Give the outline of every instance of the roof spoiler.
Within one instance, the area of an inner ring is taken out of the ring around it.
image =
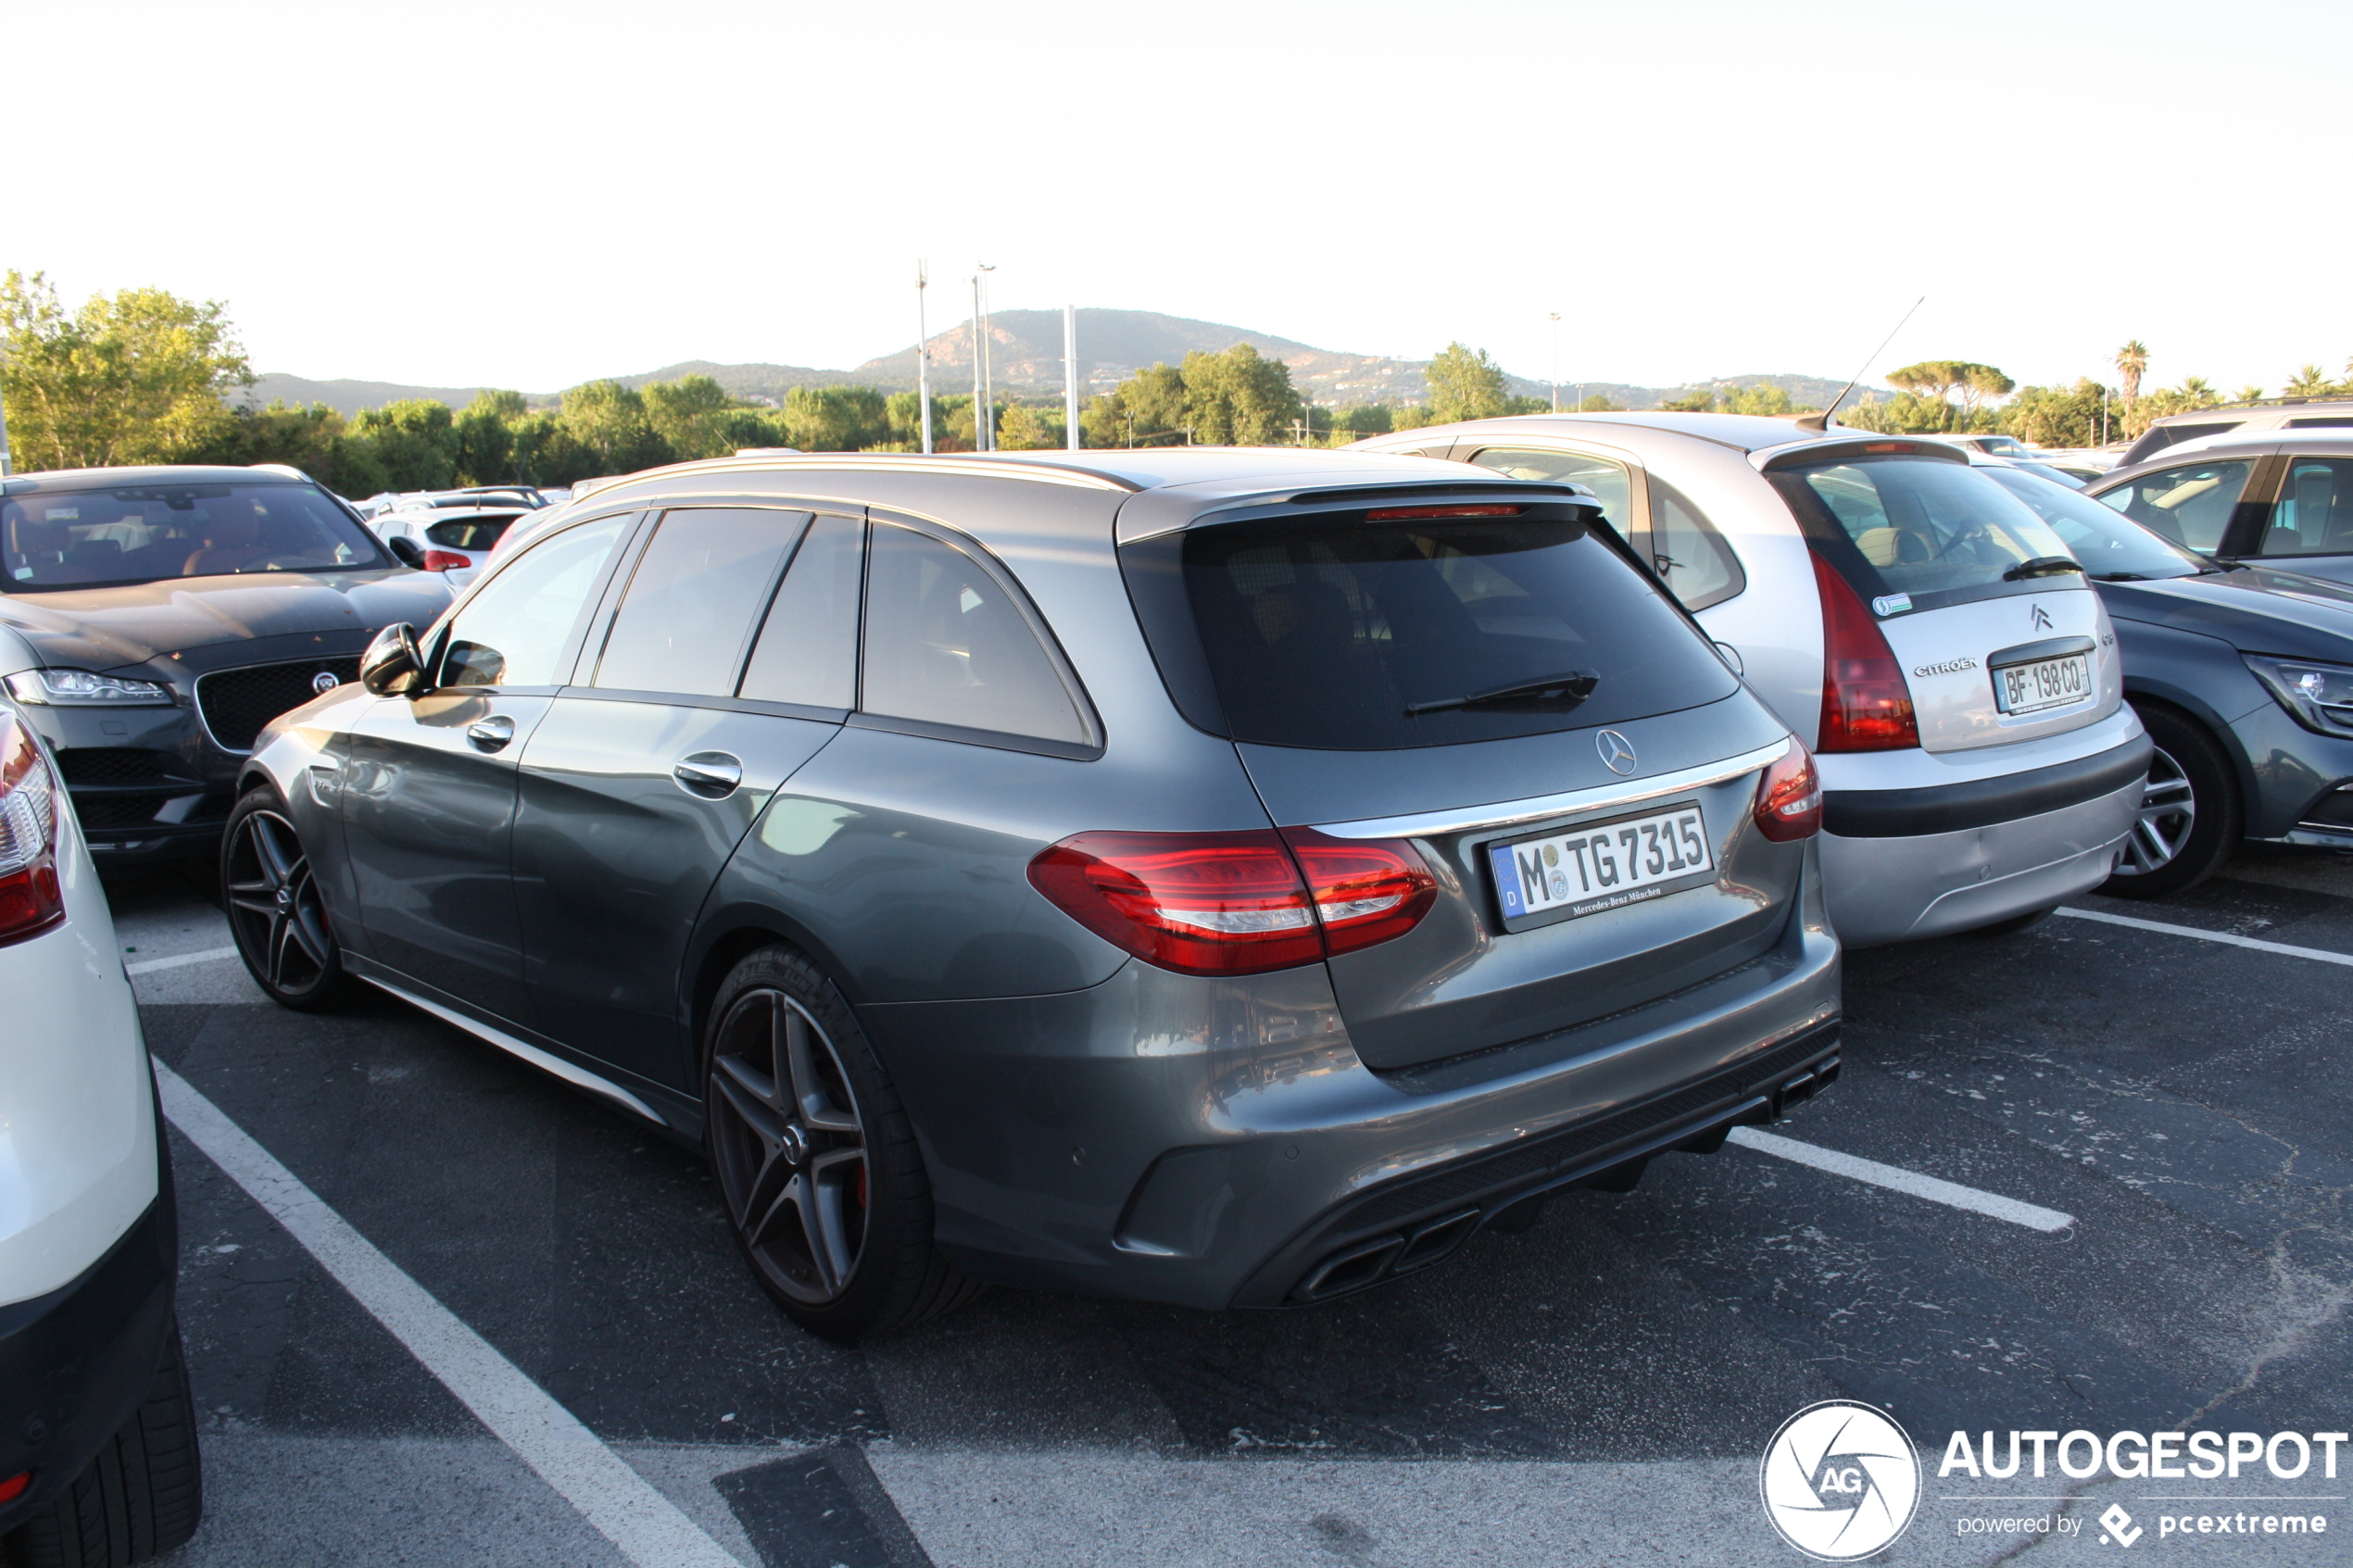
[[[1786,468],[1868,456],[1907,456],[1937,458],[1968,465],[1969,453],[1957,445],[1931,438],[1912,438],[1872,434],[1838,440],[1804,442],[1760,450],[1751,458],[1761,473]]]

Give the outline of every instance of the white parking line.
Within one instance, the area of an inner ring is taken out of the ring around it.
[[[155,1068],[165,1112],[172,1123],[283,1225],[353,1298],[404,1345],[444,1386],[638,1568],[742,1568],[734,1557],[497,1349],[419,1285],[208,1100],[159,1061]]]
[[[157,959],[143,960],[126,965],[126,973],[134,976],[182,967],[238,958],[238,949],[233,946]]]
[[[1728,1140],[1764,1153],[1848,1178],[2045,1232],[2057,1232],[2076,1223],[2071,1215],[1744,1126],[1732,1129]]]
[[[2346,966],[2353,967],[2353,955],[2278,943],[2228,934],[2061,906],[2053,912],[2057,916],[2184,937]]]

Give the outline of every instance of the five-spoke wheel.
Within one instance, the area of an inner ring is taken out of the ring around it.
[[[230,927],[240,954],[256,981],[282,1005],[305,1010],[327,1006],[340,996],[344,972],[330,920],[309,859],[283,803],[273,791],[255,790],[243,798],[232,815],[224,835],[221,884]]]
[[[867,1233],[869,1188],[866,1143],[856,1098],[836,1045],[805,1006],[777,988],[755,987],[738,995],[716,1027],[711,1062],[711,1144],[729,1212],[755,1266],[773,1288],[794,1299],[818,1306],[839,1298],[858,1269]]]
[[[2115,872],[2120,876],[2145,875],[2174,861],[2188,844],[2196,818],[2196,793],[2179,762],[2160,746],[2154,753],[2137,817]]]
[[[930,1184],[906,1110],[850,1005],[829,978],[797,947],[781,942],[744,955],[722,981],[710,1003],[704,1043],[706,1140],[728,1218],[755,1276],[788,1316],[813,1332],[841,1339],[858,1339],[946,1311],[973,1298],[980,1287],[947,1266],[935,1243]]]

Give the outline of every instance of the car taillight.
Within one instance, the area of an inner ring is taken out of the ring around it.
[[[1759,831],[1768,839],[1784,842],[1801,840],[1821,831],[1824,800],[1814,759],[1801,742],[1792,738],[1788,750],[1766,771],[1760,781],[1753,813]]]
[[[1344,842],[1302,829],[1284,834],[1264,830],[1202,834],[1088,833],[1054,844],[1031,860],[1028,878],[1042,895],[1097,935],[1160,967],[1195,975],[1239,975],[1295,967],[1389,939],[1417,924],[1435,898],[1435,881],[1408,845],[1385,841]]]
[[[1829,563],[1817,555],[1812,558],[1821,608],[1824,640],[1824,670],[1818,751],[1828,753],[1873,751],[1918,746],[1919,737],[1911,697],[1901,669],[1879,627],[1853,590]]]
[[[469,568],[473,564],[471,558],[464,554],[438,549],[429,549],[423,554],[422,570],[437,571]]]
[[[54,777],[30,735],[12,716],[0,711],[0,943],[13,942],[46,929],[64,919],[64,907],[56,867],[55,850],[58,805]]]
[[[1281,832],[1304,872],[1330,955],[1364,948],[1403,935],[1416,926],[1435,902],[1437,881],[1411,843],[1400,840],[1342,840],[1306,828],[1288,828]]]

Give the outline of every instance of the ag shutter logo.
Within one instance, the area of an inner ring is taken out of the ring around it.
[[[1901,1536],[1910,1524],[1919,1500],[1921,1472],[1911,1441],[1892,1417],[1873,1407],[1855,1401],[1830,1399],[1804,1409],[1785,1422],[1768,1446],[1760,1468],[1760,1493],[1768,1518],[1783,1539],[1805,1555],[1825,1562],[1851,1562],[1875,1554]]]

